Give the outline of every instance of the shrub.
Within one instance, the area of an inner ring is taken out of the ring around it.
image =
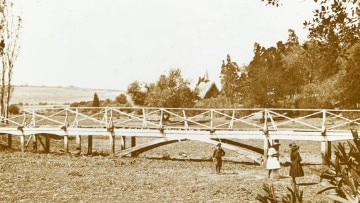
[[[20,108],[15,104],[11,104],[8,109],[10,114],[19,114],[20,112]]]
[[[299,190],[298,186],[294,184],[292,184],[292,187],[287,187],[289,194],[288,192],[284,198],[283,196],[281,201],[280,201],[277,199],[277,195],[275,193],[273,185],[268,184],[264,183],[263,186],[263,190],[267,193],[264,196],[259,194],[257,195],[256,199],[263,203],[276,203],[281,202],[288,203],[302,203],[303,201],[303,191]]]
[[[339,143],[335,148],[335,160],[327,160],[330,165],[320,176],[321,180],[326,179],[332,185],[319,191],[318,194],[322,193],[329,190],[334,190],[335,194],[326,195],[331,199],[335,201],[342,202],[359,202],[360,198],[360,161],[359,144],[354,144],[349,141],[347,142],[349,149],[347,153],[346,146],[344,143]]]

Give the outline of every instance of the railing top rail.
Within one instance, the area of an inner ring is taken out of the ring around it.
[[[212,110],[241,111],[261,111],[265,110],[274,111],[329,111],[350,112],[360,112],[360,109],[334,109],[312,108],[265,108],[267,107],[261,108],[240,108],[242,107],[236,108],[191,108],[183,107],[179,108],[169,107],[142,107],[138,106],[130,107],[72,107],[67,105],[61,106],[62,105],[58,106],[38,105],[40,106],[24,106],[22,109],[30,110],[35,109],[33,110],[39,109],[43,110],[50,109],[54,110],[55,109],[157,109],[178,110]]]

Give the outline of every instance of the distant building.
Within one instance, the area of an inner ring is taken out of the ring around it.
[[[196,88],[199,94],[199,96],[201,99],[205,99],[217,97],[218,96],[220,92],[215,83],[215,82],[209,80],[208,74],[207,70],[206,73],[205,72],[204,77],[199,77],[199,79],[197,83]]]

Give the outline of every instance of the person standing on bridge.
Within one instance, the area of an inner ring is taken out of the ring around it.
[[[268,178],[270,178],[271,173],[273,170],[277,170],[277,169],[281,168],[279,160],[279,154],[277,150],[279,145],[281,145],[277,142],[275,142],[269,147],[267,156],[266,168],[268,171]]]
[[[222,158],[225,154],[225,152],[221,147],[221,143],[218,143],[216,146],[216,148],[213,153],[213,156],[212,157],[215,165],[216,173],[218,173],[219,175],[222,165]]]
[[[302,177],[304,176],[304,172],[301,163],[302,159],[298,150],[299,150],[299,146],[294,143],[290,143],[289,146],[291,151],[290,156],[290,162],[291,160],[290,167],[289,176],[291,176],[294,184],[296,185],[296,177]]]

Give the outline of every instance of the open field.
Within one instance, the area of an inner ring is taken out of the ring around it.
[[[277,176],[273,178],[266,178],[267,171],[261,166],[253,163],[244,157],[234,152],[226,150],[225,161],[221,175],[215,174],[212,163],[209,159],[215,146],[193,141],[184,141],[156,148],[141,154],[136,158],[111,156],[107,156],[108,144],[107,139],[94,139],[93,148],[94,155],[90,156],[85,155],[87,143],[83,138],[81,155],[73,153],[66,154],[60,153],[62,145],[61,140],[52,140],[52,152],[48,154],[27,152],[22,153],[17,150],[18,145],[14,137],[13,145],[15,150],[0,149],[0,171],[2,175],[0,181],[2,188],[0,192],[0,202],[256,202],[256,194],[263,194],[262,183],[273,183],[275,187],[275,192],[281,197],[287,193],[286,187],[290,187],[291,180],[287,175],[289,169],[286,164],[289,154],[288,147],[289,141],[281,141],[280,158],[283,166],[279,171]],[[320,142],[298,141],[304,162],[305,177],[298,179],[300,189],[304,191],[304,202],[331,202],[322,195],[315,195],[317,191],[329,185],[324,181],[319,183],[319,176],[321,168]],[[256,146],[261,146],[262,141],[250,140],[246,143]],[[74,151],[74,144],[71,140],[70,151]],[[167,156],[168,160],[160,159]],[[142,143],[140,138],[137,143]]]
[[[100,100],[104,100],[109,99],[113,100],[119,95],[125,92],[118,90],[96,89],[81,88],[75,87],[58,87],[36,86],[15,86],[12,98],[10,103],[14,104],[18,104],[20,101],[24,104],[39,104],[40,102],[44,103],[45,102],[49,104],[68,104],[73,102],[88,101],[93,101],[94,92],[98,94]]]

